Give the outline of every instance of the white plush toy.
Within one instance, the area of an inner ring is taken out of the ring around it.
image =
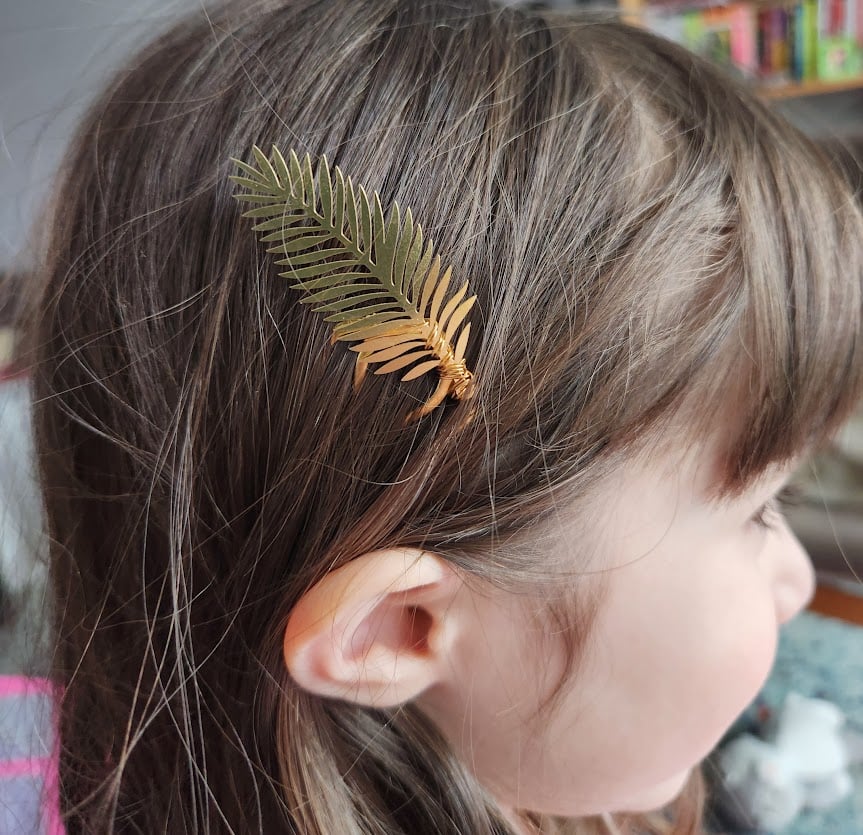
[[[42,557],[46,551],[42,537],[41,505],[35,475],[35,460],[29,422],[30,396],[28,381],[23,377],[3,379],[3,369],[0,365],[0,675],[19,673],[23,670],[42,670],[48,657],[50,634],[44,601],[48,567]]]
[[[777,832],[790,824],[803,809],[827,809],[851,793],[853,785],[848,769],[851,762],[863,759],[859,739],[844,730],[845,717],[838,707],[829,702],[792,693],[787,697],[774,722],[766,727],[762,739],[747,733],[734,738],[718,752],[717,762],[724,781],[721,797],[722,810],[736,825]]]

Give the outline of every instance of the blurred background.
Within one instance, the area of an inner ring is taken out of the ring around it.
[[[45,571],[39,562],[39,528],[28,431],[26,370],[10,364],[16,301],[34,261],[34,225],[49,192],[61,156],[81,114],[112,71],[146,37],[189,12],[207,16],[206,0],[0,0],[0,673],[41,672],[46,658],[40,643],[45,615],[40,603]],[[632,23],[650,28],[727,67],[728,71],[744,78],[796,124],[831,150],[861,194],[863,149],[863,0],[753,0],[723,4],[710,0],[621,0],[621,11]],[[819,589],[810,611],[784,632],[774,676],[733,733],[763,732],[765,718],[777,718],[790,692],[829,701],[838,707],[854,732],[863,730],[863,532],[863,413],[852,418],[834,445],[801,472],[801,502],[787,513],[813,556],[819,573]],[[820,810],[802,810],[780,830],[795,835],[859,835],[863,830],[863,775],[860,765],[850,767],[854,789],[840,801]],[[741,821],[724,821],[725,831],[756,831]],[[566,7],[578,5],[571,0],[551,0],[524,5]],[[592,7],[612,8],[607,2]]]

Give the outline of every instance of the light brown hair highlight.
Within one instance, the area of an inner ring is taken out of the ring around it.
[[[316,699],[293,685],[283,666],[280,638],[291,606],[324,572],[378,547],[398,545],[432,549],[470,575],[513,588],[557,587],[561,568],[535,559],[526,540],[565,501],[577,510],[594,480],[686,404],[697,402],[690,441],[708,436],[731,393],[743,395],[720,489],[730,493],[832,431],[860,391],[860,279],[863,274],[863,218],[828,158],[737,83],[680,48],[604,15],[565,16],[499,7],[484,0],[269,0],[188,19],[145,48],[92,106],[66,159],[30,320],[37,441],[48,526],[57,644],[53,674],[64,690],[60,720],[62,797],[68,832],[296,832],[309,835],[502,834],[511,831],[489,796],[415,708],[380,711]],[[478,298],[467,360],[476,377],[473,401],[448,405],[405,429],[403,415],[429,397],[429,382],[378,377],[352,391],[352,357],[274,272],[232,196],[231,159],[274,143],[327,158],[390,201],[409,206]],[[568,625],[575,662],[590,625],[590,606],[557,615]],[[546,822],[545,831],[586,831],[594,822]],[[674,831],[697,831],[697,816],[678,811]]]

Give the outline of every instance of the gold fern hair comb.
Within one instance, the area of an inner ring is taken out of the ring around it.
[[[359,342],[349,349],[357,353],[353,386],[360,386],[369,364],[383,364],[374,371],[375,375],[403,371],[402,381],[410,381],[436,369],[439,376],[437,387],[425,403],[407,416],[407,423],[431,412],[449,396],[462,401],[473,396],[473,377],[464,360],[471,325],[464,322],[477,297],[468,295],[467,281],[445,302],[451,279],[451,267],[444,270],[431,242],[427,242],[408,208],[403,219],[398,205],[394,202],[386,220],[377,191],[370,197],[336,166],[332,177],[326,157],[321,157],[314,175],[308,153],[301,161],[291,149],[287,162],[275,145],[269,159],[256,145],[252,150],[258,167],[233,159],[243,173],[230,178],[247,191],[235,193],[236,199],[256,205],[242,215],[253,219],[261,241],[270,244],[267,251],[281,257],[275,263],[287,269],[279,275],[293,280],[293,287],[304,294],[302,300],[335,326],[331,341]]]

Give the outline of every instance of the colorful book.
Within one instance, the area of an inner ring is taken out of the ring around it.
[[[863,0],[775,0],[771,3],[738,0],[722,5],[702,5],[714,0],[689,0],[700,7],[652,6],[646,18],[648,28],[714,61],[730,67],[745,77],[779,85],[788,81],[835,80],[863,75]]]
[[[854,0],[819,0],[818,16],[817,69],[817,78],[824,80],[842,80],[859,75],[863,69],[861,65],[861,48],[856,39],[856,15],[852,14],[855,4]]]

